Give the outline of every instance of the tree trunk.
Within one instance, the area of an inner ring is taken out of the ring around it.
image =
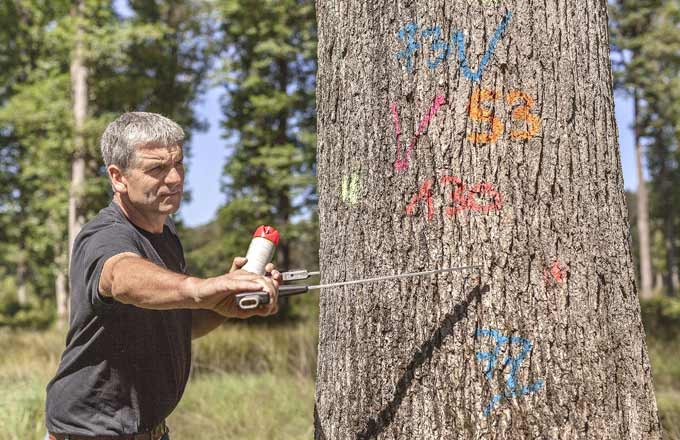
[[[649,219],[648,194],[643,171],[643,165],[642,160],[643,154],[641,142],[641,126],[639,104],[640,99],[636,88],[634,94],[634,128],[635,148],[636,170],[638,183],[637,194],[637,222],[639,243],[640,265],[640,277],[641,283],[640,294],[641,298],[649,299],[654,296],[652,285],[653,276],[652,270]]]
[[[328,0],[317,2],[319,38],[317,87],[320,266],[324,282],[464,265],[481,265],[481,278],[468,271],[322,290],[320,304],[320,334],[315,415],[316,439],[653,439],[661,436],[635,282],[614,113],[605,0],[494,3],[467,0],[374,2]],[[342,182],[350,176],[361,181],[350,204],[342,195]]]
[[[17,300],[18,304],[22,305],[26,305],[28,301],[27,289],[26,276],[27,270],[26,251],[24,248],[23,243],[20,243],[20,249],[18,253],[17,268]]]
[[[68,293],[67,278],[63,258],[58,258],[55,262],[56,272],[55,287],[57,306],[57,319],[56,324],[59,329],[64,328],[68,322],[69,317],[68,298]]]
[[[75,44],[72,56],[70,70],[71,78],[74,121],[74,152],[72,160],[72,172],[69,196],[69,215],[68,242],[69,267],[74,242],[84,223],[82,209],[85,179],[85,138],[84,131],[88,105],[87,97],[88,93],[87,85],[88,73],[84,57],[84,34],[81,21],[84,17],[84,0],[75,2],[70,13],[77,19],[75,38]],[[62,298],[58,297],[58,301],[65,301],[65,305],[58,302],[58,310],[68,309],[68,290]],[[64,317],[59,314],[60,320]]]
[[[671,214],[666,214],[663,219],[664,227],[664,248],[665,246],[667,272],[666,289],[667,294],[674,296],[678,291],[678,286],[679,282],[676,256],[675,233],[675,217]],[[669,207],[670,211],[672,214],[672,207]]]

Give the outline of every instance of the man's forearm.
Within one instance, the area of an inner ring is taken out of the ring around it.
[[[195,295],[194,288],[197,279],[183,274],[176,273],[161,267],[141,257],[126,257],[115,262],[115,266],[112,268],[111,295],[114,299],[120,302],[146,308],[163,310],[168,309],[178,309],[182,308],[193,309],[203,308]]]

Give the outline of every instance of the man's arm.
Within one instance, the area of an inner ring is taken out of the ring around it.
[[[240,270],[216,277],[203,279],[176,273],[163,268],[136,254],[125,252],[109,258],[104,264],[99,281],[99,292],[102,296],[111,297],[119,302],[145,308],[161,310],[174,309],[201,309],[212,310],[222,315],[243,318],[256,315],[267,315],[277,312],[276,302],[278,291],[278,278],[268,278]],[[269,304],[251,311],[245,311],[238,308],[234,299],[234,294],[252,291],[268,291],[274,300]]]

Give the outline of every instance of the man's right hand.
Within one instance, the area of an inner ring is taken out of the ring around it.
[[[202,308],[210,309],[226,317],[247,318],[253,316],[266,316],[274,314],[278,311],[277,299],[280,276],[265,277],[239,269],[245,264],[245,258],[236,258],[229,273],[216,277],[205,279],[195,279],[194,291],[196,299],[202,304]],[[236,294],[248,292],[265,292],[269,294],[271,301],[267,304],[251,310],[243,310],[238,307],[235,298]]]

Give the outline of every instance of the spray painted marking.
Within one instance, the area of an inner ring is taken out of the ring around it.
[[[504,132],[504,125],[502,120],[495,115],[495,111],[481,105],[485,102],[494,102],[502,98],[491,90],[475,88],[470,98],[468,112],[471,120],[490,125],[490,132],[469,132],[467,138],[472,144],[486,144],[496,142]],[[534,107],[534,100],[527,92],[515,90],[508,93],[505,97],[506,104],[512,108],[511,115],[512,122],[525,122],[527,130],[511,130],[510,135],[512,140],[527,140],[537,135],[541,125],[540,119],[529,111]]]
[[[544,271],[544,280],[546,285],[551,285],[555,283],[563,284],[566,280],[568,276],[568,271],[567,267],[556,260],[551,264],[550,270],[546,269]]]
[[[450,199],[449,203],[445,208],[445,212],[447,216],[452,217],[458,213],[465,210],[469,210],[486,214],[492,211],[501,210],[503,206],[502,196],[491,183],[483,182],[467,187],[458,176],[442,176],[439,181],[441,186],[453,185],[453,190],[449,193]],[[431,221],[434,215],[434,204],[432,198],[432,190],[434,183],[433,179],[428,179],[424,181],[419,190],[410,200],[406,208],[407,215],[413,215],[416,207],[420,201],[425,200],[427,207],[427,220]],[[487,203],[480,203],[483,199]]]
[[[354,205],[358,202],[359,193],[361,189],[360,177],[357,173],[353,173],[349,176],[345,175],[342,180],[342,192],[341,197],[344,202],[349,205]]]
[[[406,208],[407,215],[413,215],[415,210],[416,206],[420,200],[426,200],[427,210],[427,218],[429,222],[432,219],[434,210],[433,208],[432,193],[431,189],[433,183],[431,179],[427,179],[421,186],[418,192],[411,199],[409,203]]]
[[[465,42],[463,33],[459,30],[454,36],[458,45],[458,59],[464,74],[467,78],[473,81],[479,81],[485,68],[494,52],[497,44],[506,28],[512,16],[512,14],[509,10],[497,28],[490,42],[488,47],[483,56],[479,66],[477,72],[472,72],[470,68],[465,50]]]
[[[520,386],[517,382],[517,373],[526,356],[532,349],[532,344],[529,340],[519,337],[508,337],[501,334],[498,330],[488,329],[479,329],[475,332],[477,337],[492,337],[495,341],[495,346],[493,350],[489,352],[476,352],[477,360],[487,362],[485,373],[487,380],[491,381],[493,377],[493,373],[502,347],[506,345],[518,344],[522,347],[520,353],[516,356],[507,356],[498,369],[502,369],[510,364],[510,371],[505,380],[506,389],[503,393],[494,395],[491,401],[483,410],[485,416],[489,415],[494,407],[505,398],[514,398],[536,392],[541,389],[544,384],[544,380],[539,380],[528,386]]]
[[[420,33],[422,38],[432,40],[430,48],[435,54],[439,53],[434,60],[427,60],[428,69],[434,70],[449,57],[452,51],[457,47],[457,56],[459,64],[465,77],[475,82],[480,80],[513,14],[509,10],[496,29],[483,55],[476,73],[471,70],[465,48],[465,34],[460,30],[455,31],[448,42],[443,40],[441,27],[436,25],[425,29]],[[421,46],[415,39],[418,32],[418,24],[410,22],[397,32],[397,37],[405,42],[406,48],[396,53],[397,60],[405,60],[405,66],[409,73],[413,73],[413,57]]]
[[[390,108],[393,118],[395,128],[396,142],[396,159],[394,166],[396,171],[403,171],[409,169],[409,162],[411,153],[419,137],[428,127],[430,122],[441,106],[445,104],[446,97],[442,96],[436,96],[430,109],[421,121],[413,138],[402,159],[401,154],[401,131],[397,109],[397,104],[393,103]]]
[[[409,23],[397,33],[398,38],[406,42],[406,48],[398,52],[396,56],[397,59],[405,59],[407,71],[412,74],[413,68],[413,56],[417,50],[421,45],[414,40],[417,32],[418,27],[414,22]]]

